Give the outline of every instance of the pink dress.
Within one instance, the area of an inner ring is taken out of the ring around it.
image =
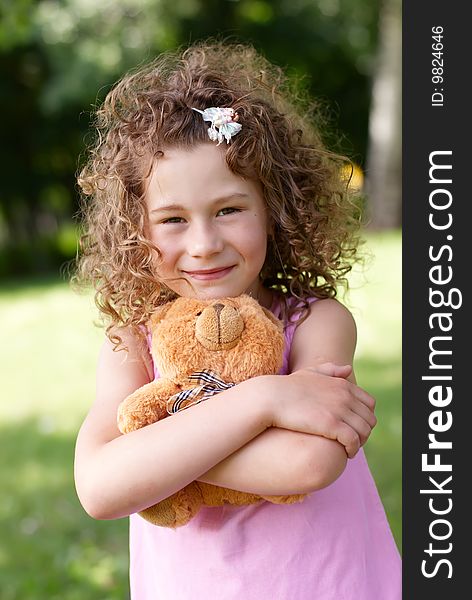
[[[401,560],[363,450],[349,460],[345,472],[327,488],[309,494],[302,503],[283,506],[265,502],[245,507],[204,508],[186,525],[176,530],[154,526],[137,515],[130,515],[130,581],[131,600],[401,600]],[[284,365],[281,374],[286,373],[295,323],[289,323],[285,331]],[[271,310],[279,317],[281,307],[275,302]]]

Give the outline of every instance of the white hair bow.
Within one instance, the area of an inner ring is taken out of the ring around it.
[[[195,108],[191,109],[199,113],[200,113],[205,121],[210,121],[211,125],[208,129],[209,138],[213,141],[218,141],[218,145],[225,139],[228,144],[232,136],[237,134],[242,129],[242,125],[237,122],[238,116],[232,108],[227,108],[211,107],[202,111]]]

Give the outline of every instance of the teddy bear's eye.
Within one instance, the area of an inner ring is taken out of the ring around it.
[[[202,313],[202,311],[200,311],[196,313],[196,316],[200,316]]]

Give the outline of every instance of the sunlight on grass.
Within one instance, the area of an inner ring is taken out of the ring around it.
[[[2,525],[2,543],[9,551],[0,553],[0,568],[2,572],[1,600],[15,600],[19,598],[70,600],[124,600],[128,587],[127,521],[95,522],[85,514],[77,499],[73,481],[73,453],[77,431],[94,397],[94,373],[103,331],[95,327],[93,322],[97,315],[90,295],[75,295],[66,284],[55,281],[44,284],[10,285],[0,293],[0,328],[10,345],[0,348],[0,359],[3,396],[12,400],[0,403],[0,432],[2,443],[0,458],[2,494],[0,498],[0,521]]]
[[[94,388],[94,369],[103,333],[93,325],[95,313],[90,296],[75,295],[65,284],[56,284],[42,290],[24,293],[0,295],[0,326],[3,333],[10,341],[8,348],[0,351],[2,370],[10,376],[5,377],[7,397],[16,399],[12,404],[2,403],[0,410],[0,419],[17,420],[33,415],[38,417],[38,428],[47,432],[62,429],[76,430],[78,414],[88,406],[93,398]]]
[[[366,245],[370,253],[366,258],[365,266],[356,266],[349,279],[350,283],[350,290],[345,302],[352,312],[358,325],[358,346],[356,354],[358,358],[371,354],[387,359],[399,355],[401,348],[401,302],[402,298],[401,279],[401,267],[400,236],[398,232],[386,232],[373,238],[368,236]]]
[[[401,403],[401,303],[402,298],[401,279],[401,233],[393,231],[368,236],[366,245],[371,254],[364,268],[357,268],[350,276],[351,290],[344,301],[354,315],[358,329],[358,343],[355,366],[358,383],[377,399],[376,413],[378,424],[371,435],[365,449],[367,457],[384,505],[398,546],[402,548],[401,523],[401,482],[402,478],[401,459],[401,442],[402,426]]]

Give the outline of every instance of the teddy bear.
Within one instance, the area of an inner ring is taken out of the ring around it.
[[[151,354],[159,377],[152,382],[144,385],[130,395],[119,405],[117,419],[119,430],[124,434],[153,423],[200,402],[215,394],[252,377],[278,373],[282,365],[284,339],[282,322],[246,293],[238,297],[207,300],[181,297],[158,307],[148,324],[151,335]],[[202,506],[221,506],[226,503],[239,506],[258,503],[264,500],[278,504],[289,504],[302,501],[306,494],[296,494],[281,496],[262,496],[195,481],[176,493],[139,513],[145,519],[156,525],[174,528],[184,525],[195,516]]]

